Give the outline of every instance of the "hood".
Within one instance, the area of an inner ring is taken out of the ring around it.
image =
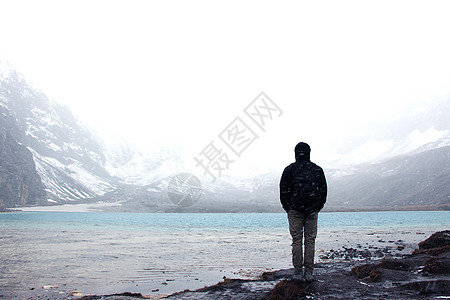
[[[303,160],[310,160],[310,154],[311,150],[310,146],[307,143],[301,142],[297,144],[295,148],[295,157],[296,161]]]

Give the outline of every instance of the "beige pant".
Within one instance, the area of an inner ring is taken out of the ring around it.
[[[317,234],[317,227],[318,213],[306,214],[291,209],[288,213],[289,227],[290,233],[292,237],[292,258],[294,269],[301,272],[304,265],[306,272],[312,272],[314,264],[315,245],[315,241]],[[303,237],[304,239],[305,250],[303,256]]]

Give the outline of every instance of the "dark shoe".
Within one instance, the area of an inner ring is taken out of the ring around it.
[[[305,272],[305,280],[308,281],[313,281],[313,272]]]
[[[294,274],[292,278],[293,281],[304,281],[304,279],[303,272],[301,271],[294,271]]]

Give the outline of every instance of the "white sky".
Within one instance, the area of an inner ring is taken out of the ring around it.
[[[54,101],[67,105],[82,122],[99,131],[119,134],[133,140],[155,143],[179,144],[197,154],[212,140],[263,90],[285,112],[251,148],[248,155],[283,157],[282,164],[293,160],[293,147],[300,139],[309,142],[321,154],[329,141],[343,136],[363,122],[380,120],[398,112],[407,105],[450,92],[450,1],[149,1],[32,1],[2,0],[0,4],[0,57],[5,58]]]

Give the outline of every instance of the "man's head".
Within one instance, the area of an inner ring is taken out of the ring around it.
[[[295,156],[296,160],[310,160],[310,154],[311,150],[310,146],[307,143],[301,142],[297,144],[295,148]]]

